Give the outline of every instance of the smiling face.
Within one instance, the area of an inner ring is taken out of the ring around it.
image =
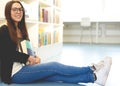
[[[20,22],[23,16],[23,9],[19,3],[15,3],[12,5],[11,12],[11,17],[15,23],[16,23]]]

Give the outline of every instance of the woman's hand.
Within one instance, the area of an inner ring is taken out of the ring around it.
[[[29,65],[33,65],[37,62],[36,61],[35,57],[31,56],[29,56],[28,61],[27,65],[28,64]]]
[[[41,61],[40,57],[36,56],[37,57],[31,56],[30,55],[28,59],[29,65],[32,65],[40,63]]]
[[[39,64],[41,61],[40,57],[36,56],[35,58],[36,60],[36,64]]]

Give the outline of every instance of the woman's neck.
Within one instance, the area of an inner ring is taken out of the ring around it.
[[[18,22],[14,22],[17,29],[18,25]]]
[[[22,34],[19,28],[16,29],[17,35],[18,38],[22,38]]]
[[[22,38],[22,34],[20,28],[18,28],[18,22],[15,22],[15,24],[17,35],[18,38]]]

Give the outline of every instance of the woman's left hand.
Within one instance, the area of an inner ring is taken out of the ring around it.
[[[37,64],[41,63],[41,61],[40,57],[36,56],[35,59],[35,63]]]

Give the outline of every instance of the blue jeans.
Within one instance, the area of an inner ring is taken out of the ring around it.
[[[32,66],[28,65],[23,67],[20,71],[13,75],[12,80],[12,82],[17,83],[30,83],[38,80],[43,81],[41,80],[46,81],[60,81],[70,83],[81,83],[79,82],[85,83],[92,82],[93,84],[94,80],[94,75],[93,71],[89,66],[87,67],[78,67],[70,66],[55,62],[48,62],[50,63],[45,63],[33,65]]]

